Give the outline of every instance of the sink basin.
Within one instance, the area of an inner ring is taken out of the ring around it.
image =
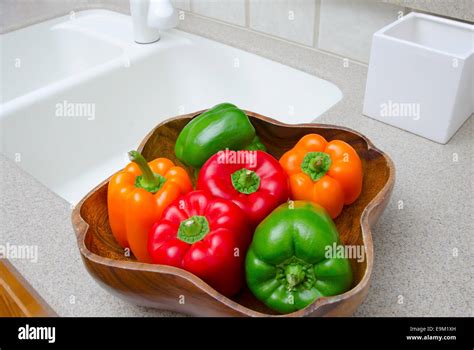
[[[121,56],[123,52],[121,47],[100,39],[92,35],[62,26],[53,25],[54,21],[50,24],[47,22],[10,33],[0,37],[2,82],[1,101],[4,103],[43,87],[67,78],[91,68],[109,61]]]
[[[77,13],[75,18],[63,17],[0,36],[2,47],[2,76],[1,93],[3,97],[0,114],[1,152],[56,193],[72,203],[77,203],[88,191],[127,163],[126,152],[137,147],[140,140],[158,123],[170,117],[208,108],[218,103],[226,101],[286,123],[295,124],[312,122],[342,98],[342,92],[332,83],[253,54],[177,30],[164,31],[159,42],[142,46],[133,42],[132,24],[129,16],[103,10],[89,10]],[[24,57],[20,73],[8,67],[17,55]]]

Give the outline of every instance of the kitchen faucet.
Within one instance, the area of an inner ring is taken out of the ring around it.
[[[171,0],[130,0],[130,8],[133,25],[134,39],[137,43],[144,44],[156,42],[160,39],[160,30],[176,27],[178,23],[178,15],[171,2]]]

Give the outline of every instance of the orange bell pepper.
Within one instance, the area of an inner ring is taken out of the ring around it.
[[[160,219],[163,211],[168,205],[180,196],[192,190],[192,183],[186,171],[166,158],[158,158],[148,163],[141,154],[132,150],[129,154],[131,161],[123,170],[113,175],[109,182],[108,189],[108,212],[110,225],[114,236],[119,244],[124,248],[129,247],[136,258],[142,262],[151,262],[151,258],[148,252],[147,245],[149,231],[155,222]]]
[[[356,151],[348,144],[340,140],[334,140],[329,142],[319,134],[308,134],[301,138],[295,146],[280,158],[280,163],[289,176],[290,187],[292,198],[296,200],[308,200],[318,204],[325,208],[332,218],[338,217],[344,206],[353,203],[360,195],[362,188],[362,163]]]

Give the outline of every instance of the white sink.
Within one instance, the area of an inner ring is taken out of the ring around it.
[[[159,42],[147,45],[133,43],[131,20],[129,16],[103,10],[91,10],[77,13],[75,18],[63,17],[0,36],[2,65],[1,91],[2,101],[0,115],[1,151],[44,184],[71,203],[75,203],[94,186],[127,163],[126,152],[136,147],[147,132],[160,122],[170,117],[210,107],[218,103],[226,101],[287,123],[309,123],[342,99],[342,93],[334,84],[286,66],[216,42],[176,30],[165,32]],[[20,68],[14,66],[16,57],[23,63]]]

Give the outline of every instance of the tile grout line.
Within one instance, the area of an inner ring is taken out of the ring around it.
[[[250,0],[245,0],[244,4],[245,6],[245,27],[249,29],[250,29]]]
[[[314,22],[313,35],[313,40],[312,47],[314,48],[318,48],[319,40],[320,24],[321,8],[321,4],[322,0],[315,0]]]

